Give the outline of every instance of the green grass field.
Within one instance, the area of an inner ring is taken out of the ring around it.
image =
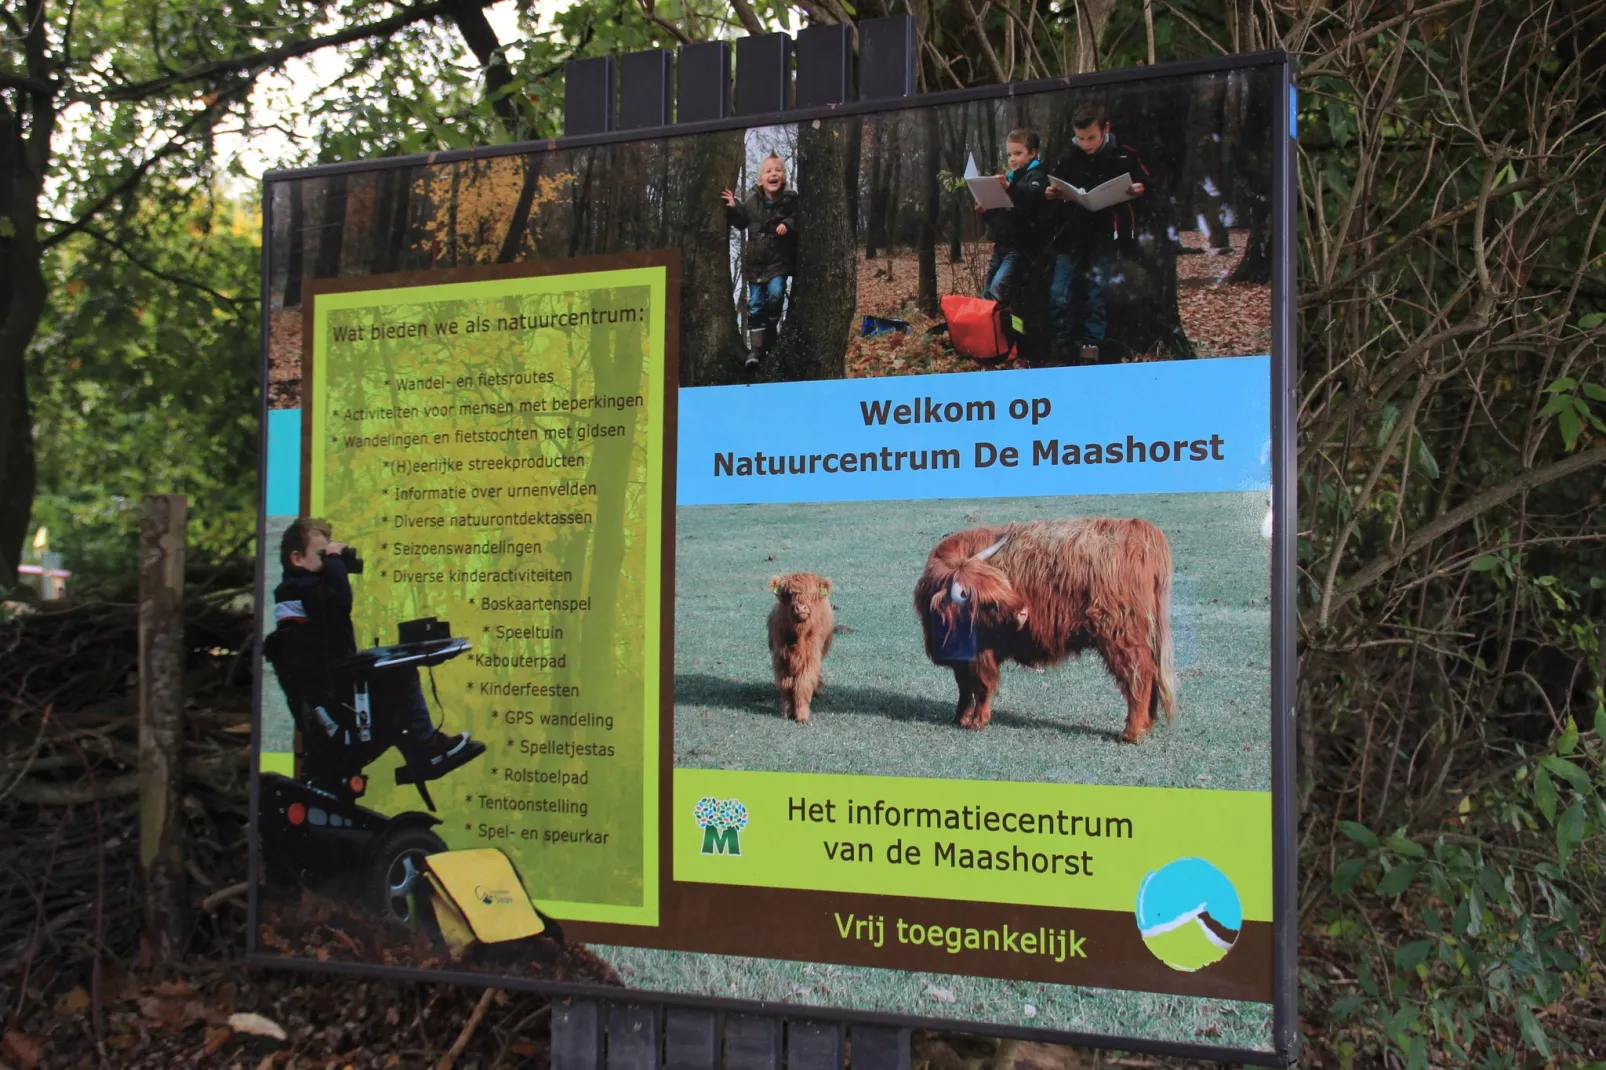
[[[1261,492],[686,507],[677,510],[675,765],[682,767],[1230,789],[1269,790],[1270,557],[1260,529],[1267,501]],[[980,524],[1092,515],[1146,517],[1167,533],[1174,559],[1173,622],[1178,668],[1178,718],[1135,746],[1119,743],[1125,704],[1094,653],[1040,673],[1007,665],[989,729],[962,731],[952,724],[957,693],[952,673],[927,661],[911,598],[928,551],[945,533]],[[825,666],[825,688],[806,727],[782,719],[765,648],[770,575],[793,571],[814,571],[831,577],[838,633]]]
[[[905,971],[599,945],[589,946],[616,968],[627,986],[640,989],[827,1008],[936,1017],[957,1021],[1260,1049],[1271,1047],[1272,1008],[1266,1004]]]

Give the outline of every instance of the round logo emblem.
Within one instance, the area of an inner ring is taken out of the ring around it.
[[[1146,875],[1138,891],[1135,916],[1145,944],[1157,958],[1175,970],[1192,972],[1223,959],[1235,944],[1242,925],[1242,905],[1235,887],[1222,871],[1204,859],[1191,857],[1176,860]]]

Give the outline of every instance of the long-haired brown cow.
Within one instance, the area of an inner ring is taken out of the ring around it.
[[[1171,555],[1165,535],[1153,524],[1140,519],[1089,518],[1042,521],[972,529],[945,536],[931,552],[915,591],[915,608],[923,626],[928,657],[953,669],[959,689],[957,724],[970,729],[987,726],[1003,660],[1011,660],[1031,668],[1056,663],[1090,648],[1098,651],[1127,703],[1123,740],[1136,743],[1148,732],[1159,709],[1174,718],[1176,689],[1170,621]]]
[[[829,600],[832,584],[827,577],[805,572],[776,576],[769,583],[778,600],[768,619],[769,644],[776,686],[781,695],[783,717],[803,723],[808,723],[811,703],[820,686],[823,660],[829,651],[834,630],[834,614]]]

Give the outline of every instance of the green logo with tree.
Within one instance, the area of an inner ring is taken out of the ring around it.
[[[741,856],[740,831],[747,826],[749,819],[747,808],[737,799],[721,800],[710,796],[699,800],[694,809],[694,815],[698,825],[704,832],[701,854]]]

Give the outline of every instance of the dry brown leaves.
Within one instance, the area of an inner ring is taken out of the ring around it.
[[[270,315],[269,334],[268,408],[273,409],[299,407],[302,372],[303,313],[300,307],[288,310],[276,310]]]
[[[1226,283],[1227,279],[1242,259],[1247,245],[1248,230],[1230,231],[1230,252],[1224,255],[1209,254],[1206,234],[1194,230],[1180,235],[1184,247],[1198,253],[1178,257],[1179,314],[1198,357],[1264,354],[1271,352],[1271,289],[1270,285]]]

